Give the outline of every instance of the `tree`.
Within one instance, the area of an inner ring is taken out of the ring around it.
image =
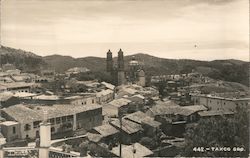
[[[193,157],[193,156],[204,157],[212,156],[215,157],[239,157],[248,156],[249,150],[249,127],[248,129],[249,121],[248,110],[244,108],[238,108],[236,113],[233,118],[228,118],[223,116],[215,118],[205,119],[200,120],[197,126],[192,127],[188,128],[185,137],[186,142],[182,152],[182,156]],[[212,147],[228,147],[231,151],[213,151]],[[237,147],[241,147],[237,150],[245,149],[241,152],[239,151],[233,151]],[[207,146],[210,150],[208,151],[206,150]]]

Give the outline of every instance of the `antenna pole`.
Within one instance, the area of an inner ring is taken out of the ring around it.
[[[2,33],[1,27],[2,21],[2,12],[1,14],[2,6],[2,0],[0,0],[0,49],[2,47],[2,43],[1,39]]]

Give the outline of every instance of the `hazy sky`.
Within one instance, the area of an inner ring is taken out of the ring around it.
[[[187,58],[203,60],[224,59],[231,58],[245,60],[249,59],[249,0],[2,0],[2,44],[6,46],[27,50],[43,56],[53,54],[70,55],[74,57],[95,56],[104,57],[109,48],[113,52],[116,57],[119,48],[123,49],[125,54],[144,53],[160,57],[171,58]]]

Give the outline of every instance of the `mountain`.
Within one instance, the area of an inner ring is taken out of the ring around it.
[[[145,54],[144,53],[134,54],[135,55],[124,56],[125,68],[127,68],[129,62],[133,57],[141,63],[148,76],[157,75],[171,74],[188,73],[194,70],[199,72],[212,78],[217,79],[233,82],[236,82],[248,85],[248,67],[250,63],[233,59],[225,60],[204,61],[185,59],[168,59],[160,58]],[[89,68],[92,72],[101,72],[105,71],[106,67],[106,59],[104,58],[95,57],[75,58],[68,56],[53,55],[44,57],[44,59],[50,66],[55,68],[55,70],[59,72],[63,72],[72,67],[80,66]],[[116,64],[117,58],[116,56],[113,60],[114,60],[114,65]]]
[[[43,68],[47,67],[48,64],[44,61],[42,57],[35,54],[31,52],[25,51],[20,49],[16,49],[8,47],[1,46],[0,49],[0,64],[1,66],[8,63],[11,64],[15,65],[16,67],[17,68],[25,72],[39,72],[41,68]]]
[[[125,68],[127,68],[130,60],[134,57],[143,67],[145,71],[147,76],[173,74],[188,73],[194,70],[205,75],[215,79],[223,80],[231,82],[237,82],[246,85],[249,83],[248,77],[249,69],[249,62],[231,59],[227,60],[201,61],[197,60],[183,59],[168,59],[160,58],[145,54],[141,53],[127,56],[124,57],[125,63]],[[68,56],[54,55],[42,57],[30,52],[18,49],[11,48],[2,46],[0,49],[0,65],[8,63],[14,64],[17,68],[25,72],[38,72],[42,69],[52,68],[61,73],[73,67],[86,67],[96,74],[102,75],[106,70],[106,58],[93,57],[75,58]],[[114,59],[114,65],[116,64],[117,58],[116,56]]]
[[[52,56],[46,56],[43,58],[45,62],[49,64],[49,66],[55,68],[56,71],[61,73],[73,67],[86,67],[90,69],[92,71],[105,71],[106,67],[106,59],[97,57],[91,57],[79,58],[75,58],[68,56],[54,55],[50,55]]]

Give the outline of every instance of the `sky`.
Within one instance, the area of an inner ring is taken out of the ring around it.
[[[118,49],[122,48],[125,55],[140,53],[144,53],[163,58],[208,60],[223,59],[237,59],[249,61],[249,0],[2,0],[1,11],[1,33],[2,45],[24,50],[31,51],[38,55],[45,56],[54,54],[67,55],[75,57],[81,57],[92,56],[105,57],[109,48],[116,57]]]

